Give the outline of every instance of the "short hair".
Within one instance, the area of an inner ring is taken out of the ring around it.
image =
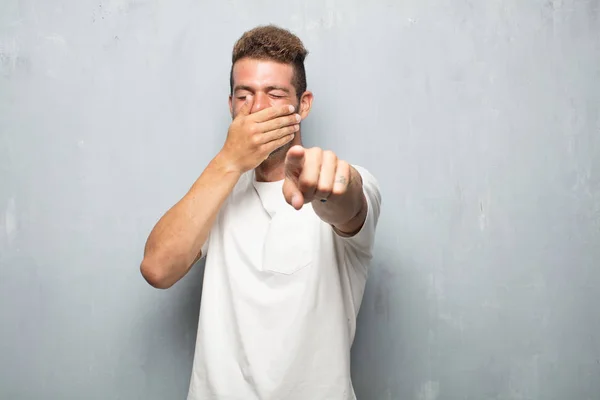
[[[233,94],[233,67],[236,62],[243,58],[248,58],[262,60],[269,60],[292,65],[294,70],[294,74],[291,82],[296,89],[298,100],[307,89],[306,74],[304,65],[304,61],[308,53],[302,42],[296,35],[285,29],[272,25],[257,27],[244,33],[235,44],[232,53],[232,63],[230,75],[230,89]]]

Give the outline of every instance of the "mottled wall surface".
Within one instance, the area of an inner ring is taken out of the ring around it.
[[[138,267],[147,234],[160,215],[183,194],[223,143],[229,120],[227,102],[231,46],[245,29],[272,21],[299,33],[310,51],[307,63],[309,86],[315,94],[314,110],[303,128],[306,143],[335,150],[341,157],[370,169],[380,180],[384,201],[373,267],[361,311],[353,355],[355,388],[360,400],[584,400],[600,398],[600,89],[600,2],[567,0],[314,1],[70,0],[1,0],[0,9],[0,399],[58,399],[183,399],[187,393],[202,279],[201,266],[168,292],[151,289],[139,275]]]

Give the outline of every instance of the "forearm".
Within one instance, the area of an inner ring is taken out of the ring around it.
[[[347,189],[343,196],[322,202],[318,199],[312,201],[313,210],[323,221],[329,223],[342,235],[352,235],[360,230],[366,218],[367,212],[367,203],[364,195],[363,188],[362,178],[359,172],[354,168],[350,166],[350,178]]]
[[[217,155],[209,164],[185,196],[168,211],[158,222],[152,231],[147,241],[141,268],[144,278],[153,286],[159,288],[167,288],[171,286],[184,276],[201,255],[201,248],[207,239],[211,228],[222,205],[238,181],[241,175],[237,170],[230,168],[221,155]]]

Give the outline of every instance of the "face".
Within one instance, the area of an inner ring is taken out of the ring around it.
[[[269,107],[292,104],[303,119],[309,114],[313,95],[309,92],[305,92],[299,100],[293,83],[294,70],[292,65],[266,60],[260,60],[245,58],[236,62],[233,68],[233,92],[229,99],[229,103],[231,115],[235,118],[240,108],[246,100],[246,96],[252,95],[255,99],[250,113],[254,113]],[[295,140],[272,152],[271,156],[280,153],[284,153],[296,142]]]

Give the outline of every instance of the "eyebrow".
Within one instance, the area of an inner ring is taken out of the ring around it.
[[[280,86],[273,85],[265,88],[267,92],[275,90],[279,90],[284,92],[288,94],[290,93],[290,90],[284,87]],[[244,85],[239,85],[234,88],[234,92],[242,91],[243,90],[251,92],[254,92],[254,89],[248,86]]]

